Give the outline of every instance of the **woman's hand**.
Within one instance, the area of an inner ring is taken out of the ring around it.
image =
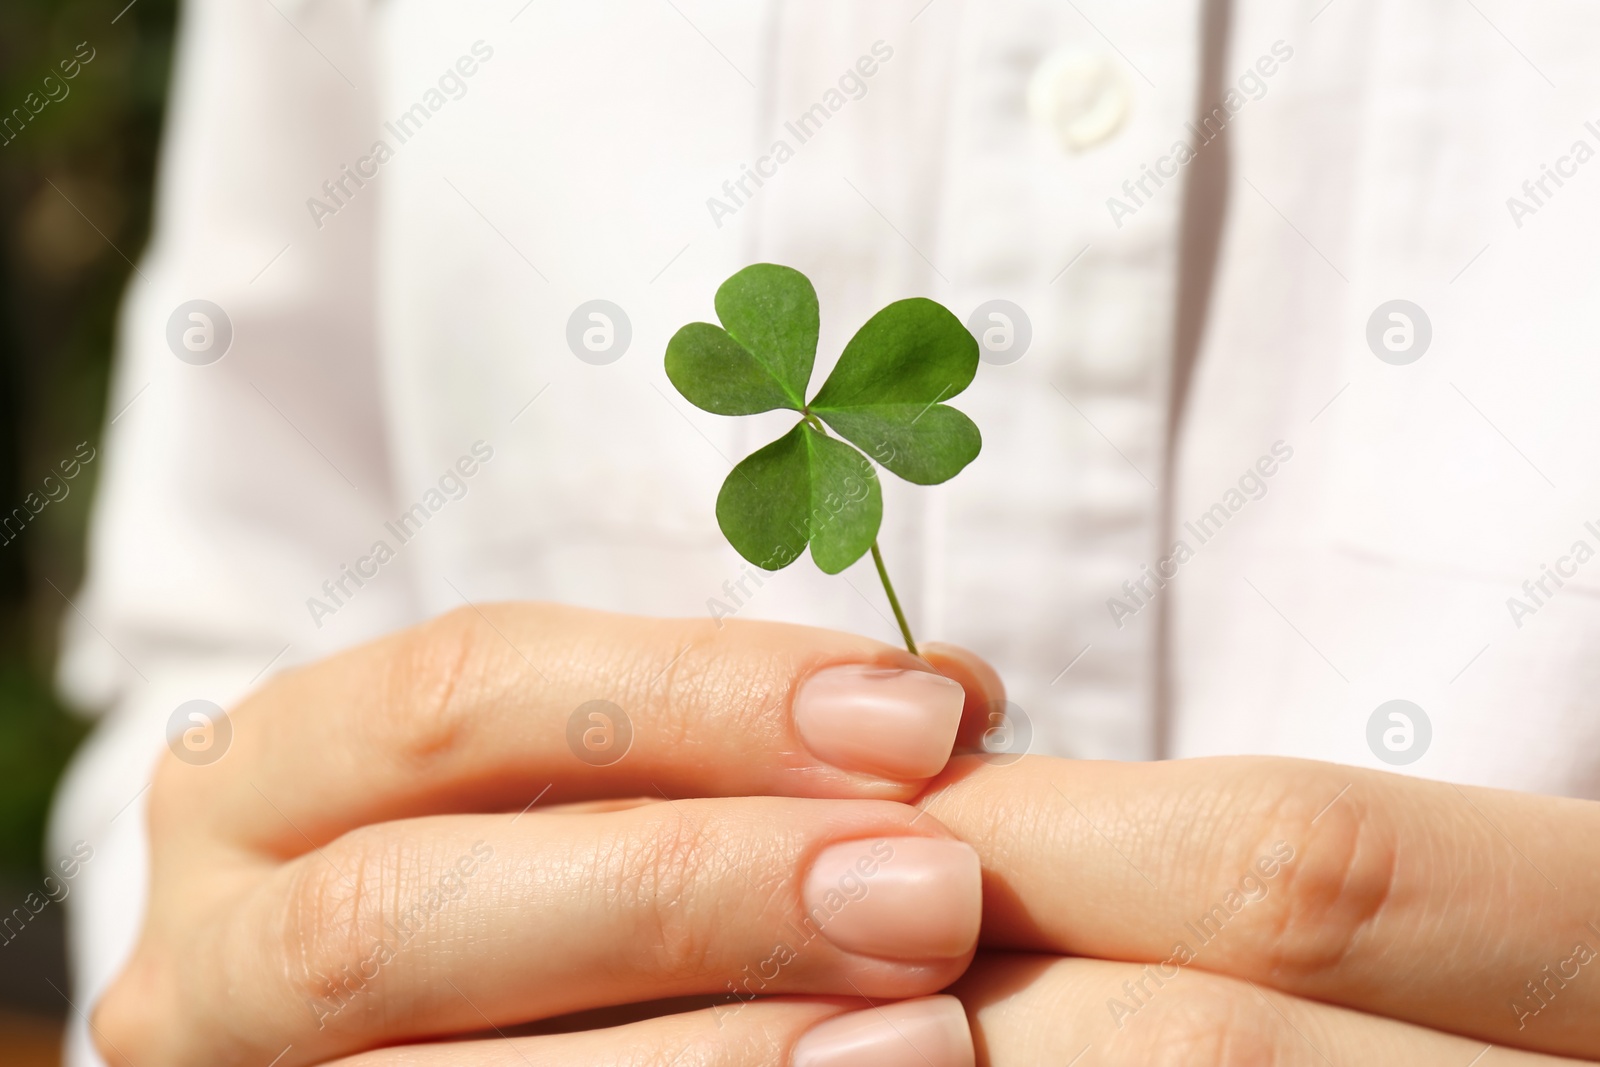
[[[129,964],[95,1011],[91,1031],[109,1063],[142,1067],[231,1063],[296,1067],[363,1052],[360,1063],[513,1062],[503,1041],[396,1047],[619,1004],[689,996],[736,996],[717,1010],[637,1023],[612,1035],[642,1061],[671,1062],[662,1049],[696,1047],[706,1063],[786,1064],[795,1047],[820,1066],[828,1047],[872,1051],[872,1040],[953,1067],[971,1054],[960,1010],[940,997],[813,1027],[870,999],[919,998],[950,984],[966,966],[976,942],[980,909],[977,855],[906,802],[945,764],[964,710],[963,688],[904,653],[867,639],[793,626],[644,620],[535,604],[467,609],[277,679],[230,713],[233,742],[221,761],[198,767],[167,758],[149,796],[152,884],[143,931]],[[529,1062],[615,1063],[602,1037],[552,1036],[515,1039]],[[745,1003],[758,994],[811,994],[852,999]],[[533,803],[588,803],[552,811]]]
[[[1495,1044],[1488,1064],[1565,1062],[1534,1054],[1600,1059],[1600,803],[1464,787],[1305,761],[1237,758],[1132,765],[1029,759],[1004,767],[961,757],[930,790],[923,807],[977,849],[984,863],[984,951],[955,990],[968,1004],[981,1061],[996,1067],[1040,1064],[1404,1063],[1466,1066]]]

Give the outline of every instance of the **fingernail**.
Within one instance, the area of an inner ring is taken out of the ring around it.
[[[798,732],[813,756],[838,768],[897,779],[923,779],[939,773],[949,759],[961,720],[965,696],[960,684],[928,671],[893,669],[856,664],[821,669],[803,682],[794,700],[793,713]]]
[[[849,952],[889,959],[913,961],[954,958],[965,954],[975,945],[981,918],[981,871],[977,853],[963,842],[920,837],[906,837],[846,842],[826,848],[817,856],[805,881],[802,894],[807,920],[836,946]]]
[[[795,1046],[791,1067],[974,1067],[974,1048],[964,1008],[954,996],[936,996],[890,1004],[834,1017],[805,1032]]]

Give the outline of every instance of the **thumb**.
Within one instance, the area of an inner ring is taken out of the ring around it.
[[[939,673],[959,683],[965,692],[962,722],[956,740],[956,752],[981,750],[984,733],[998,722],[993,716],[1004,713],[1006,697],[1004,684],[995,668],[976,653],[956,645],[940,643],[925,643],[920,646],[921,657]]]

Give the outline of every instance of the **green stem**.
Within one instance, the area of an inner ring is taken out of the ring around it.
[[[920,655],[907,620],[886,569],[879,546],[875,538],[871,546],[871,552],[877,571],[898,624],[908,651],[915,656]],[[826,430],[817,418],[807,409],[803,408],[801,412],[804,421],[811,425],[819,434],[826,436]]]
[[[870,549],[879,576],[909,652],[913,655],[920,655],[907,620],[889,577],[877,542],[875,538]]]

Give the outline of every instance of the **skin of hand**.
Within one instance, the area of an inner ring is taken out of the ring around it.
[[[1467,787],[1314,762],[1274,758],[1221,758],[1138,764],[1026,758],[1010,763],[960,755],[919,803],[981,854],[984,875],[982,947],[970,970],[952,990],[967,1004],[980,1064],[1003,1067],[1048,1063],[1090,1065],[1391,1063],[1476,1066],[1600,1061],[1600,803]]]
[[[953,681],[903,651],[860,637],[780,624],[641,619],[533,603],[467,608],[274,679],[228,712],[233,739],[220,760],[199,767],[166,755],[147,794],[151,879],[144,923],[130,960],[91,1014],[91,1036],[114,1067],[250,1064],[293,1067],[343,1059],[362,1064],[671,1062],[809,1067],[971,1067],[973,1050],[959,1001],[935,994],[962,974],[976,947],[981,906],[978,854],[909,802],[946,764],[964,717],[987,705],[981,663],[958,650],[943,650]],[[716,1006],[588,1033],[505,1034],[523,1024],[618,1005],[684,997],[721,998]]]
[[[950,749],[975,747],[1003,693],[992,669],[968,652],[932,645],[924,663],[871,641],[796,627],[645,621],[530,604],[461,612],[280,679],[235,709],[231,758],[201,769],[168,760],[151,790],[153,896],[138,950],[93,1017],[95,1041],[111,1064],[237,1062],[390,1064],[670,1062],[818,1067],[1065,1063],[1561,1063],[1600,1055],[1600,897],[1600,805],[1432,783],[1304,761],[1241,758],[1138,765],[958,757],[912,809],[905,807]],[[516,1024],[630,1002],[721,993],[721,1004],[597,1030],[535,1033]],[[596,698],[634,709],[627,756],[599,766],[579,756],[568,712]],[[966,1002],[934,995],[972,959],[982,861],[984,949],[952,991]],[[965,688],[958,696],[926,671],[929,664]]]

